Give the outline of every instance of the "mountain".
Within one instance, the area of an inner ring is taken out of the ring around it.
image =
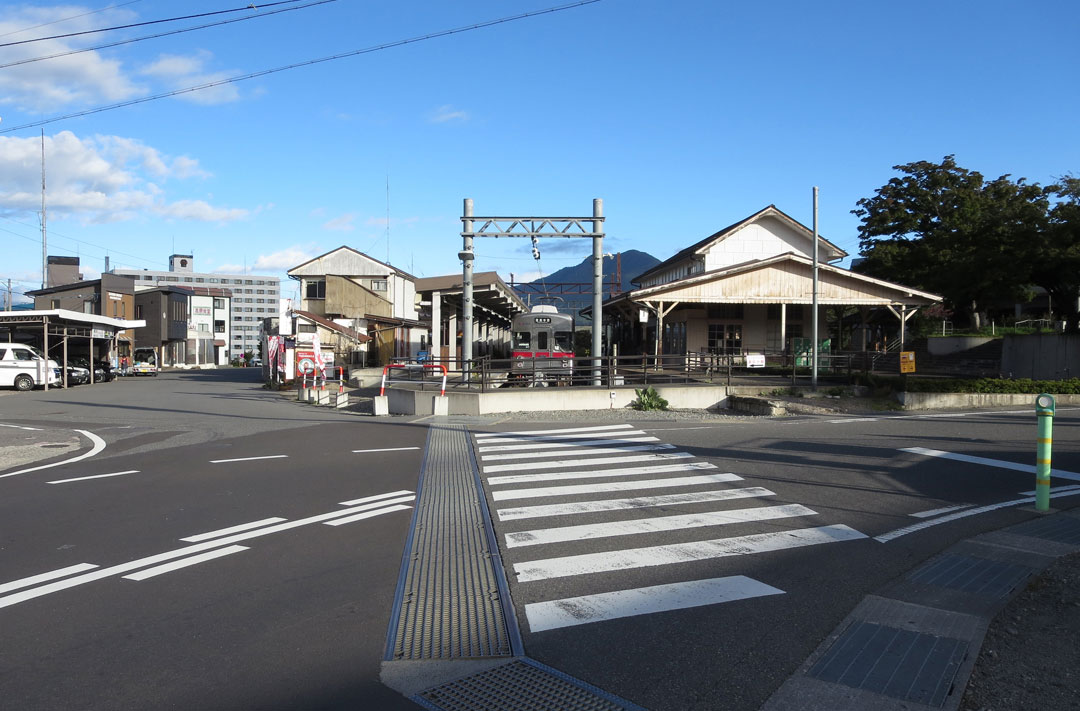
[[[592,290],[593,270],[591,254],[576,265],[562,268],[545,277],[525,284],[514,284],[515,291],[529,304],[553,303],[564,311],[576,312],[592,303]],[[635,249],[620,253],[621,273],[620,292],[633,290],[632,280],[661,261],[649,254]],[[603,262],[603,287],[605,299],[612,295],[613,276],[616,272],[616,257],[605,256]],[[558,284],[581,284],[581,287],[559,287]],[[550,301],[545,299],[545,293],[553,296]]]

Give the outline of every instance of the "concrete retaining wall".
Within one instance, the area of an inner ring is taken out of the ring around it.
[[[1019,408],[1028,407],[1034,412],[1035,395],[1031,394],[952,393],[899,393],[898,398],[905,410],[955,409],[1012,406]],[[1055,395],[1056,402],[1059,406],[1080,404],[1080,395]]]
[[[1080,377],[1080,335],[1070,334],[1034,334],[1021,336],[1005,336],[1002,353],[1002,371],[1015,378],[1030,378],[1040,380],[1054,380]]]
[[[994,340],[990,337],[946,336],[944,337],[931,337],[927,339],[927,349],[930,354],[937,356],[948,355],[968,350],[984,344]]]
[[[449,415],[486,415],[510,412],[615,409],[627,408],[638,398],[633,387],[601,388],[525,388],[503,389],[484,393],[447,391]],[[692,386],[666,385],[655,388],[658,394],[669,402],[670,407],[678,409],[720,409],[727,406],[727,392],[725,386]],[[439,394],[437,390],[420,391],[398,386],[386,391],[391,414],[416,415],[429,415],[433,413],[433,398]]]

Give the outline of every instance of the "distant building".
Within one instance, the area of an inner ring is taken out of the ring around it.
[[[224,338],[216,338],[221,332],[215,331],[215,340],[225,340],[228,360],[240,358],[245,352],[258,353],[263,319],[273,317],[280,318],[280,286],[278,278],[271,276],[198,272],[194,271],[194,256],[175,254],[169,257],[170,270],[166,271],[123,269],[113,269],[110,274],[121,275],[134,280],[136,290],[166,286],[175,286],[214,289],[228,289],[231,293],[226,329]]]
[[[78,257],[48,257],[48,282],[60,282],[43,289],[29,291],[25,294],[34,299],[33,310],[55,310],[59,309],[123,320],[134,319],[135,307],[133,285],[129,279],[106,273],[100,279],[83,281],[79,270]],[[116,334],[116,352],[112,355],[116,358],[131,357],[135,335],[132,330],[123,330]]]

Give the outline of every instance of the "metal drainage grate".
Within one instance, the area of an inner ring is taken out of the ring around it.
[[[1064,544],[1080,545],[1080,519],[1069,516],[1057,515],[1041,519],[1037,519],[1015,527],[1008,530],[1009,533],[1040,538]]]
[[[431,427],[414,517],[389,632],[386,660],[419,660],[509,656],[513,655],[496,565],[502,565],[489,537],[467,433],[462,426],[437,426]]]
[[[944,704],[958,669],[966,655],[968,646],[966,641],[903,630],[873,623],[857,622],[849,627],[808,673],[811,677],[907,701],[940,707]]]
[[[431,711],[538,711],[547,709],[563,711],[645,711],[640,707],[530,659],[517,659],[505,665],[421,692],[412,699]]]
[[[913,582],[941,587],[968,593],[999,598],[1005,597],[1031,574],[1031,569],[1024,566],[966,555],[947,553],[913,572],[909,579]]]

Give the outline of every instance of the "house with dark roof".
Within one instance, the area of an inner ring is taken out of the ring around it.
[[[418,319],[414,276],[347,246],[342,246],[290,269],[287,276],[300,282],[301,292],[299,311],[315,316],[364,336],[365,352],[355,348],[357,342],[341,352],[335,351],[335,365],[383,365],[395,358],[412,357],[421,350],[426,331]],[[308,322],[304,328],[314,328],[315,324]]]
[[[612,327],[623,354],[646,353],[674,354],[699,353],[732,354],[781,352],[791,348],[792,339],[812,337],[814,232],[771,204],[765,208],[694,243],[633,279],[636,289],[604,302],[604,320]],[[942,301],[939,296],[859,274],[832,264],[848,256],[845,251],[818,235],[818,340],[829,339],[831,331],[825,317],[827,307],[857,307],[864,325],[870,309],[884,309],[895,315],[901,328],[916,309]],[[867,329],[863,327],[853,349],[868,347]]]

